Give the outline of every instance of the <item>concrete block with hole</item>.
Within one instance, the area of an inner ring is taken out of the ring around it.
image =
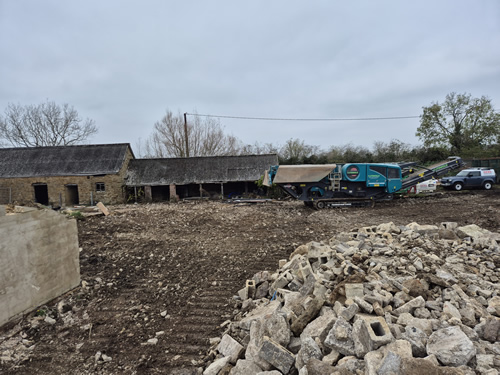
[[[313,275],[314,273],[310,264],[308,260],[304,260],[304,261],[300,263],[297,271],[297,275],[300,281],[304,282],[308,277],[309,275]]]
[[[383,317],[359,314],[355,318],[352,331],[352,336],[354,341],[355,353],[358,358],[363,358],[365,354],[393,341],[394,339],[389,327]]]
[[[246,281],[246,286],[248,298],[254,298],[256,289],[256,285],[255,280],[251,279],[247,280]]]

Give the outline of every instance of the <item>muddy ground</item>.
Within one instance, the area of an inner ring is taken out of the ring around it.
[[[81,251],[80,261],[82,285],[51,303],[0,329],[0,355],[3,346],[17,338],[20,343],[4,354],[0,366],[0,374],[194,374],[205,362],[210,338],[220,337],[225,321],[232,316],[234,305],[232,298],[245,284],[245,280],[261,270],[276,271],[280,259],[286,258],[300,243],[327,240],[338,232],[391,221],[398,225],[404,225],[414,221],[420,224],[437,224],[447,221],[457,221],[460,225],[475,224],[492,231],[500,232],[500,189],[490,191],[439,192],[427,197],[397,199],[391,202],[378,204],[373,208],[342,208],[315,211],[296,201],[248,205],[240,205],[217,202],[186,202],[171,204],[134,205],[111,207],[112,215],[90,217],[78,222]],[[46,316],[53,318],[52,324],[44,320]]]

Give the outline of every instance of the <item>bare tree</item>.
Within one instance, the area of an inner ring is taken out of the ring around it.
[[[70,145],[83,143],[91,136],[99,132],[93,120],[80,118],[78,112],[67,104],[59,105],[53,102],[48,102],[37,105],[29,105],[23,106],[9,103],[5,111],[5,116],[0,116],[0,140],[3,139],[13,146],[22,146],[29,147]]]
[[[5,117],[0,117],[0,137],[7,141],[14,146],[43,146],[66,145],[76,144],[85,141],[88,137],[97,132],[93,120],[83,120],[78,116],[78,112],[67,104],[60,106],[52,102],[48,102],[38,105],[29,105],[25,106],[9,104],[5,111]]]
[[[190,116],[187,122],[187,134],[189,153],[189,157],[202,156],[236,155],[240,153],[241,143],[235,136],[225,134],[219,121],[212,118],[206,118],[202,120],[199,116]],[[174,115],[171,111],[167,111],[161,120],[155,123],[153,132],[149,138],[145,141],[144,152],[147,157],[187,157],[184,117],[181,113]]]
[[[282,146],[271,144],[273,143],[266,143],[262,144],[258,142],[253,143],[255,144],[248,144],[241,147],[240,152],[241,155],[250,155],[273,154],[278,154],[281,147]]]

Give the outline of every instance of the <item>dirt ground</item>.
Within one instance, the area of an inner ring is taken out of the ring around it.
[[[277,269],[279,260],[286,258],[298,245],[311,241],[327,240],[338,232],[391,221],[400,226],[413,222],[421,224],[437,224],[447,221],[457,221],[460,225],[475,224],[492,231],[500,232],[500,189],[490,191],[441,192],[425,197],[405,198],[378,204],[373,208],[340,208],[315,211],[296,201],[248,205],[241,205],[218,202],[192,202],[173,204],[134,205],[110,207],[113,215],[89,217],[78,222],[81,251],[80,261],[82,285],[51,303],[0,329],[0,356],[2,343],[20,336],[23,345],[13,349],[22,359],[0,361],[0,374],[195,374],[205,363],[210,338],[220,337],[224,329],[224,322],[231,318],[234,307],[233,297],[257,271]],[[44,320],[47,315],[56,320],[52,325]],[[25,353],[17,353],[24,347]]]

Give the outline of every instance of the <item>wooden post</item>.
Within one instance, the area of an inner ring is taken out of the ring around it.
[[[200,198],[202,198],[202,185],[200,182],[199,186]]]
[[[223,182],[221,182],[221,199],[224,199],[224,191]]]

